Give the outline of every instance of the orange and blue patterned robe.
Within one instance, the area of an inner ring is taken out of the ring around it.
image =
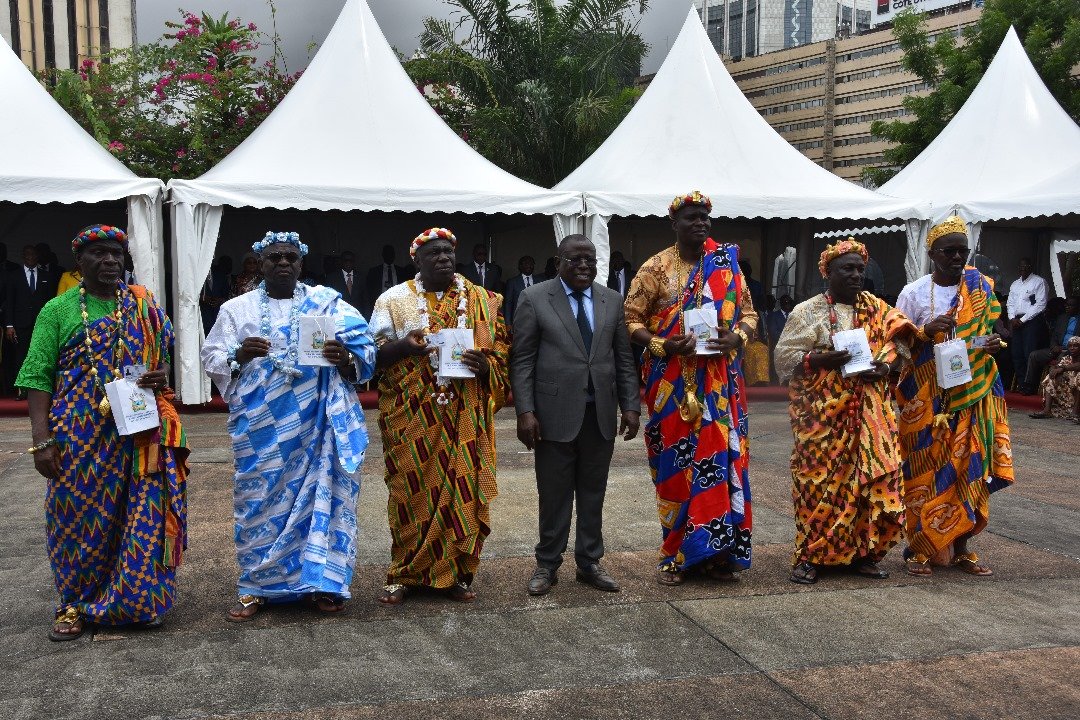
[[[171,609],[175,594],[175,572],[186,544],[186,439],[169,392],[157,393],[161,427],[131,436],[119,436],[113,419],[96,409],[104,394],[91,374],[84,343],[86,336],[79,318],[77,286],[48,302],[37,322],[28,362],[16,384],[52,393],[49,421],[60,450],[61,477],[48,481],[46,496],[47,548],[60,598],[58,613],[73,607],[97,624],[123,624],[149,621]],[[171,322],[150,292],[140,286],[121,286],[123,327],[116,343],[117,322],[111,312],[90,319],[89,332],[91,354],[100,378],[110,379],[114,369],[140,363],[152,371],[170,363],[174,337]],[[38,359],[55,357],[51,387]]]
[[[644,433],[663,531],[659,567],[683,570],[703,563],[720,562],[739,570],[750,566],[752,521],[749,475],[748,416],[742,366],[742,352],[733,358],[727,355],[654,357],[646,351],[643,356],[642,375],[645,382],[645,401],[650,414]],[[756,329],[757,317],[738,263],[738,246],[720,245],[710,238],[705,242],[702,270],[691,273],[685,286],[679,286],[675,249],[669,248],[644,263],[635,276],[624,307],[630,334],[641,326],[662,337],[684,333],[680,311],[697,307],[698,288],[704,278],[700,307],[714,307],[721,327],[734,328],[741,324]],[[691,363],[703,409],[700,422],[689,423],[680,417],[678,405],[686,395],[682,372],[684,363]]]
[[[990,494],[1014,482],[1011,444],[1004,390],[993,355],[970,346],[972,338],[990,335],[1001,310],[990,280],[973,267],[966,267],[951,308],[941,308],[933,314],[951,313],[957,322],[955,336],[968,342],[972,381],[942,392],[937,386],[933,348],[935,339],[921,333],[913,352],[914,371],[899,384],[896,395],[900,410],[900,429],[907,514],[907,556],[921,562],[932,557],[945,562],[955,540],[982,532],[988,521]],[[917,293],[909,293],[910,284],[901,294],[897,304],[920,326],[931,320],[927,308],[904,305],[916,302]]]
[[[903,490],[897,421],[888,379],[869,383],[855,377],[844,378],[840,369],[820,369],[805,377],[799,370],[806,352],[832,350],[828,302],[823,294],[795,306],[774,350],[778,377],[789,384],[789,413],[794,439],[791,467],[797,543],[791,562],[833,566],[879,561],[901,540],[904,519]],[[861,292],[854,307],[836,303],[837,330],[865,328],[873,355],[889,363],[908,355],[907,344],[916,330],[903,314],[868,292]]]

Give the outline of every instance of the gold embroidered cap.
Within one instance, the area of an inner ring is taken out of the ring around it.
[[[934,242],[938,239],[946,235],[957,233],[962,234],[967,238],[967,227],[965,221],[957,215],[953,215],[941,223],[933,227],[929,232],[926,239],[927,249],[931,248]]]

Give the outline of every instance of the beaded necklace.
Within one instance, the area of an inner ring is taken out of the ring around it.
[[[414,279],[417,306],[421,327],[427,335],[436,333],[441,329],[433,324],[428,308],[428,302],[425,289],[420,275],[418,272]],[[438,392],[432,392],[431,397],[440,405],[446,405],[456,397],[448,380],[443,377],[440,371],[439,351],[428,353],[430,366],[436,371],[436,382],[438,386]],[[462,275],[454,273],[454,288],[459,296],[456,309],[456,328],[465,330],[468,326],[468,318],[466,313],[468,293]],[[436,311],[441,310],[445,301],[449,296],[448,292],[441,297],[437,299]]]
[[[695,293],[695,309],[701,309],[704,281],[703,267],[705,254],[704,250],[695,266],[682,260],[677,244],[674,248],[676,263],[676,274],[679,285],[677,292],[679,307],[679,322],[682,334],[686,334],[685,317],[685,296],[687,292],[687,285],[696,279],[699,272],[701,272],[701,282],[696,283],[696,292],[692,287],[690,291]],[[681,373],[684,383],[684,400],[679,406],[680,418],[689,423],[698,423],[703,413],[702,402],[698,397],[698,389],[696,381],[697,358],[681,358]],[[687,273],[683,280],[684,268]]]
[[[94,383],[101,392],[102,398],[98,404],[98,410],[106,417],[111,415],[111,407],[94,358],[86,300],[86,292],[84,281],[79,282],[79,298],[81,318],[84,331],[84,347],[89,374],[93,377]],[[123,325],[123,299],[119,282],[116,289],[116,300],[117,306],[114,314],[115,326],[114,330],[115,334],[111,344],[113,348],[112,359],[115,364],[121,360],[120,349]],[[109,368],[113,375],[113,379],[120,377],[121,373],[120,367]]]
[[[299,308],[305,293],[305,286],[298,282],[295,286],[290,309],[290,335],[285,353],[281,355],[268,354],[273,367],[291,379],[299,377],[303,374],[297,367],[298,361],[299,323]],[[269,340],[272,331],[270,315],[270,303],[264,279],[258,287],[261,316],[261,335]]]

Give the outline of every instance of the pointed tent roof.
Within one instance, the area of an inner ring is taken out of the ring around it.
[[[17,203],[82,202],[91,203],[143,195],[154,198],[160,195],[163,185],[158,179],[141,179],[109,153],[60,107],[22,63],[6,42],[0,40],[0,87],[9,110],[0,114],[0,199]]]
[[[673,196],[696,188],[712,197],[715,217],[805,218],[925,218],[925,204],[885,197],[840,178],[807,159],[771,128],[738,88],[714,50],[695,10],[691,10],[683,27],[658,73],[636,105],[602,146],[554,189],[585,192],[588,213],[606,215],[664,215]]]
[[[946,127],[920,155],[879,190],[883,193],[899,197],[933,201],[935,216],[945,216],[955,207],[968,207],[972,213],[966,220],[981,221],[1047,214],[1034,205],[1029,211],[1017,208],[1011,196],[1058,173],[1065,172],[1080,156],[1080,129],[1053,98],[1030,62],[1015,30],[1010,28],[998,52],[970,97]]]
[[[301,79],[259,128],[219,164],[194,181],[175,180],[169,184],[174,202],[281,208],[526,213],[578,213],[581,209],[580,194],[543,189],[511,175],[479,155],[441,120],[411,82],[383,35],[365,0],[347,0],[333,28]]]

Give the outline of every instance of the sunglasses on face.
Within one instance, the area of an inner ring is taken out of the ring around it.
[[[947,257],[955,257],[966,256],[969,252],[968,248],[960,247],[952,247],[948,248],[943,248],[938,250],[938,252]]]
[[[284,259],[287,262],[291,264],[298,262],[300,259],[300,254],[293,252],[274,252],[263,255],[263,258],[275,264]]]

